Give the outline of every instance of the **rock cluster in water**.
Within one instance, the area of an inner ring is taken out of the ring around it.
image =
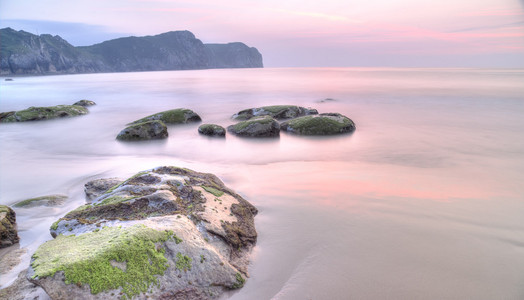
[[[154,114],[132,122],[117,135],[117,140],[129,141],[133,141],[157,139],[163,139],[168,137],[168,132],[166,124],[184,124],[194,122],[201,122],[201,117],[190,109],[178,108]]]
[[[276,106],[268,106],[243,110],[232,116],[233,120],[242,120],[238,123],[228,127],[228,131],[238,136],[255,137],[274,137],[279,136],[280,131],[284,131],[300,135],[332,135],[353,132],[356,128],[354,122],[350,119],[338,113],[328,113],[318,114],[318,110],[314,109],[288,105],[278,105]],[[281,124],[277,120],[285,120]]]
[[[96,197],[92,202],[73,210],[53,224],[50,230],[55,239],[42,244],[34,254],[27,276],[30,281],[42,287],[52,299],[116,299],[137,297],[141,299],[215,299],[225,291],[242,287],[247,274],[248,254],[258,238],[253,222],[257,209],[233,191],[226,187],[215,175],[174,167],[159,167],[154,169],[141,172],[123,181],[113,179],[92,181],[86,184],[86,193],[91,198]],[[110,183],[118,183],[104,191]]]

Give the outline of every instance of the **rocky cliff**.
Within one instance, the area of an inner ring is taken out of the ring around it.
[[[262,56],[256,48],[249,47],[242,43],[214,44],[204,44],[189,31],[173,31],[153,36],[120,38],[85,47],[74,47],[59,36],[53,36],[48,34],[36,35],[23,31],[17,31],[10,28],[0,29],[0,75],[30,74],[34,75],[112,72],[200,69],[221,68],[263,68]]]

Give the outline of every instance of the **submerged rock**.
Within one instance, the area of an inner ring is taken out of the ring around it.
[[[249,120],[240,122],[234,125],[228,126],[228,131],[236,135],[246,137],[275,137],[279,136],[280,126],[278,122],[269,116],[264,116],[260,117],[250,118]]]
[[[240,111],[231,118],[238,120],[248,120],[254,117],[261,116],[270,116],[278,120],[288,119],[295,118],[301,116],[318,114],[318,111],[316,109],[306,108],[298,106],[288,105],[277,105],[273,106],[267,106],[256,108],[252,108]]]
[[[198,132],[201,134],[209,136],[215,136],[224,137],[226,132],[224,127],[214,124],[204,124],[200,126],[199,125]]]
[[[142,123],[137,123],[129,126],[122,130],[116,137],[118,140],[129,141],[149,140],[154,139],[163,139],[168,137],[167,126],[161,121],[155,120],[153,121],[146,121]]]
[[[159,120],[167,124],[181,124],[193,122],[197,122],[201,121],[201,117],[196,113],[192,110],[183,108],[178,108],[180,109],[175,109],[162,112],[151,115],[138,120],[129,124],[134,124],[146,122],[146,121]]]
[[[87,114],[88,110],[84,107],[76,105],[56,105],[58,106],[42,107],[30,107],[27,109],[18,111],[10,112],[0,113],[0,122],[6,123],[9,122],[16,122],[35,121],[68,117],[83,115]]]
[[[29,199],[18,202],[12,206],[17,207],[22,207],[27,208],[39,206],[57,206],[61,205],[65,202],[68,197],[65,195],[46,195],[48,196],[43,196]]]
[[[92,202],[70,212],[52,225],[51,232],[55,239],[42,244],[34,254],[27,276],[34,283],[44,288],[52,299],[115,299],[136,297],[143,299],[215,299],[227,290],[242,287],[247,275],[248,256],[257,239],[254,221],[257,209],[233,191],[227,188],[215,175],[174,167],[161,167],[139,173],[112,187]]]
[[[284,122],[281,125],[281,130],[301,135],[331,135],[352,132],[356,129],[354,122],[350,119],[338,113],[325,113],[317,115],[301,117]]]
[[[93,101],[89,100],[82,99],[84,100],[80,100],[74,103],[73,105],[77,105],[79,106],[86,107],[95,105],[97,104]]]
[[[8,247],[19,242],[19,238],[17,233],[16,224],[16,213],[9,207],[4,205],[0,205],[0,248]]]

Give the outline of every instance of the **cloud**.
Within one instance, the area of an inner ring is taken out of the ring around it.
[[[360,21],[352,19],[349,18],[344,16],[338,15],[319,13],[315,12],[297,11],[293,10],[275,9],[276,12],[308,17],[317,18],[323,19],[331,21],[339,21],[355,23],[359,23]]]
[[[524,21],[520,21],[522,22],[505,23],[507,24],[494,25],[480,26],[465,28],[450,31],[451,33],[458,32],[476,31],[481,30],[487,30],[500,29],[514,27],[522,25],[524,25]]]

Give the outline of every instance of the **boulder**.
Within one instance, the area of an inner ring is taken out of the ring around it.
[[[46,195],[48,196],[43,196],[29,199],[18,202],[12,206],[17,207],[29,208],[39,206],[59,206],[63,204],[66,200],[68,197],[65,195]]]
[[[146,121],[159,120],[167,124],[181,124],[193,122],[200,122],[201,118],[198,114],[191,110],[183,108],[178,108],[180,109],[175,109],[162,112],[151,115],[135,121],[129,124],[134,124],[146,122]]]
[[[30,281],[43,288],[52,299],[119,299],[123,298],[152,299],[215,299],[228,290],[242,287],[247,275],[248,256],[257,239],[254,221],[257,209],[233,191],[226,187],[216,176],[176,167],[157,167],[137,174],[112,187],[93,201],[70,212],[53,224],[50,232],[56,238],[41,245],[34,254],[27,275]]]
[[[9,207],[4,205],[0,205],[0,248],[8,247],[19,242],[19,238],[17,233],[16,224],[16,213]]]
[[[227,130],[232,133],[239,136],[246,137],[278,137],[280,130],[280,126],[278,122],[269,116],[263,116],[259,117],[251,118],[248,120],[240,122],[234,125],[228,126]]]
[[[332,135],[352,132],[356,129],[354,122],[350,119],[338,113],[324,113],[319,115],[309,116],[304,116],[286,121],[281,124],[281,130],[301,135]]]
[[[107,178],[105,179],[98,179],[92,180],[88,182],[84,185],[84,190],[86,197],[87,202],[90,202],[104,193],[113,187],[120,185],[124,181],[117,178]]]
[[[267,106],[256,108],[252,108],[243,110],[232,116],[233,119],[238,120],[248,120],[254,117],[261,116],[270,116],[278,120],[288,119],[295,118],[301,116],[318,114],[318,111],[316,109],[306,108],[298,106],[288,105],[277,105],[273,106]]]
[[[35,121],[68,117],[88,114],[87,108],[81,106],[75,105],[56,105],[58,106],[44,107],[29,107],[28,109],[12,112],[0,113],[0,122],[6,123],[9,122],[16,122]]]
[[[118,140],[129,141],[149,140],[154,139],[163,139],[168,137],[167,126],[161,121],[156,120],[152,121],[148,121],[141,123],[132,124],[121,131],[116,137]]]
[[[200,126],[199,125],[198,132],[201,134],[209,136],[214,136],[225,137],[226,132],[224,127],[214,124],[204,124]]]
[[[77,105],[79,106],[86,107],[95,105],[97,104],[93,101],[89,100],[82,99],[84,100],[80,100],[74,103],[73,105]]]

